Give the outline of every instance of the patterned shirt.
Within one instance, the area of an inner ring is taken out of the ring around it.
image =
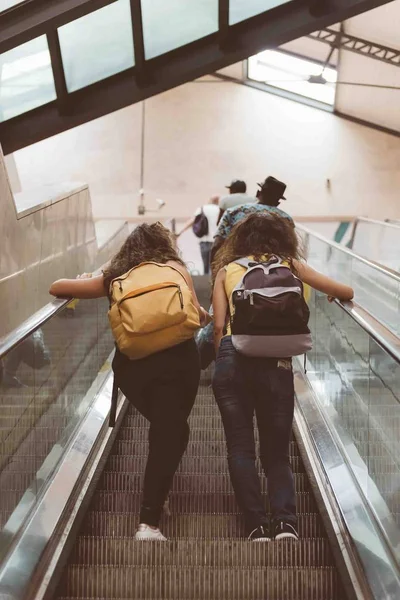
[[[215,237],[227,238],[236,224],[251,214],[259,212],[265,212],[275,214],[281,217],[287,218],[294,225],[292,218],[286,213],[277,207],[255,203],[249,203],[247,204],[243,204],[232,208],[225,211],[221,220]]]

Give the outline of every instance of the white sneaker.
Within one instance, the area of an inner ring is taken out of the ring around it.
[[[146,524],[139,524],[138,530],[135,535],[135,540],[156,541],[167,541],[167,537],[163,536],[159,529],[154,529]]]

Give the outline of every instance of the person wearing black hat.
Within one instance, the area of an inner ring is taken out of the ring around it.
[[[287,200],[283,195],[285,191],[287,186],[282,182],[271,176],[268,176],[263,183],[258,183],[259,189],[256,194],[256,196],[260,204],[276,207],[280,204],[280,200]]]
[[[221,197],[219,203],[219,207],[221,211],[221,216],[226,209],[232,208],[241,204],[250,203],[256,203],[256,198],[246,194],[247,187],[245,182],[241,180],[236,179],[231,182],[231,184],[225,187],[230,191],[229,195]]]
[[[285,212],[278,207],[281,200],[285,200],[284,194],[286,189],[286,184],[272,176],[268,176],[263,183],[257,185],[260,187],[256,194],[258,202],[248,202],[227,209],[220,220],[217,232],[214,238],[214,243],[211,252],[211,261],[213,261],[215,255],[236,224],[254,212],[268,212],[273,213],[288,219],[293,223],[291,217]]]

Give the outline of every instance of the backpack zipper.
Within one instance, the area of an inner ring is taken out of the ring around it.
[[[179,284],[172,284],[159,289],[176,288],[178,288],[177,289],[179,296],[181,308],[183,311],[184,307],[184,303],[183,294],[181,288]],[[152,290],[150,291],[146,291],[129,298],[125,298],[119,301],[118,302],[119,305],[126,300],[128,300],[133,298],[137,298],[148,293],[150,293],[156,290]],[[122,286],[120,282],[120,289],[122,292]]]

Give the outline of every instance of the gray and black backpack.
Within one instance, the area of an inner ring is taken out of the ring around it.
[[[234,313],[231,317],[231,330],[233,347],[240,353],[252,357],[275,357],[284,358],[304,354],[312,348],[312,343],[310,331],[308,327],[309,311],[303,295],[303,284],[280,258],[273,256],[265,262],[256,262],[246,258],[234,261],[247,269],[243,277],[232,293],[232,300],[234,308]]]

